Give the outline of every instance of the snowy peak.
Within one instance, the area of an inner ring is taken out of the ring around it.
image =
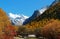
[[[40,11],[39,9],[40,14],[41,14],[46,11],[48,7],[46,7],[42,8]]]
[[[33,17],[37,17],[44,13],[47,9],[49,7],[45,7],[39,10],[35,10],[32,16]]]
[[[29,17],[22,14],[23,15],[21,15],[9,13],[9,17],[12,23],[13,24],[18,26],[22,25],[24,21]]]
[[[28,16],[22,15],[24,14],[20,15],[11,13],[9,13],[9,17],[13,18],[20,17],[28,18]]]
[[[9,17],[13,18],[20,17],[19,15],[15,14],[9,13]]]

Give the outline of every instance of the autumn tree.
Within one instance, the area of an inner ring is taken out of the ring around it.
[[[23,37],[28,35],[27,29],[23,26],[20,26],[18,30],[17,34],[22,36]]]
[[[60,39],[60,21],[58,20],[53,20],[55,21],[51,22],[43,27],[41,31],[42,35],[47,38],[50,39]]]

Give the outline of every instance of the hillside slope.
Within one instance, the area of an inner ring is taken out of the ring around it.
[[[11,24],[8,17],[4,11],[0,8],[0,31],[1,33],[3,29],[4,30],[5,27]]]
[[[27,24],[25,25],[28,30],[31,29],[29,30],[33,31],[38,28],[42,28],[43,27],[49,23],[50,23],[51,20],[56,20],[56,19],[60,20],[60,2],[59,2],[54,5],[50,7],[48,8],[50,9],[48,9],[42,14],[38,17]]]
[[[60,20],[52,20],[52,21],[43,27],[41,31],[41,35],[48,38],[49,39],[60,39]]]

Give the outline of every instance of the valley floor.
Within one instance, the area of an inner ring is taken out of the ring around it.
[[[30,38],[24,38],[14,37],[14,39],[46,39],[44,38],[32,38],[34,37]]]

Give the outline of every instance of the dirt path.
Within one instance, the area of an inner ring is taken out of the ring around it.
[[[14,39],[23,39],[25,38],[14,37]]]

